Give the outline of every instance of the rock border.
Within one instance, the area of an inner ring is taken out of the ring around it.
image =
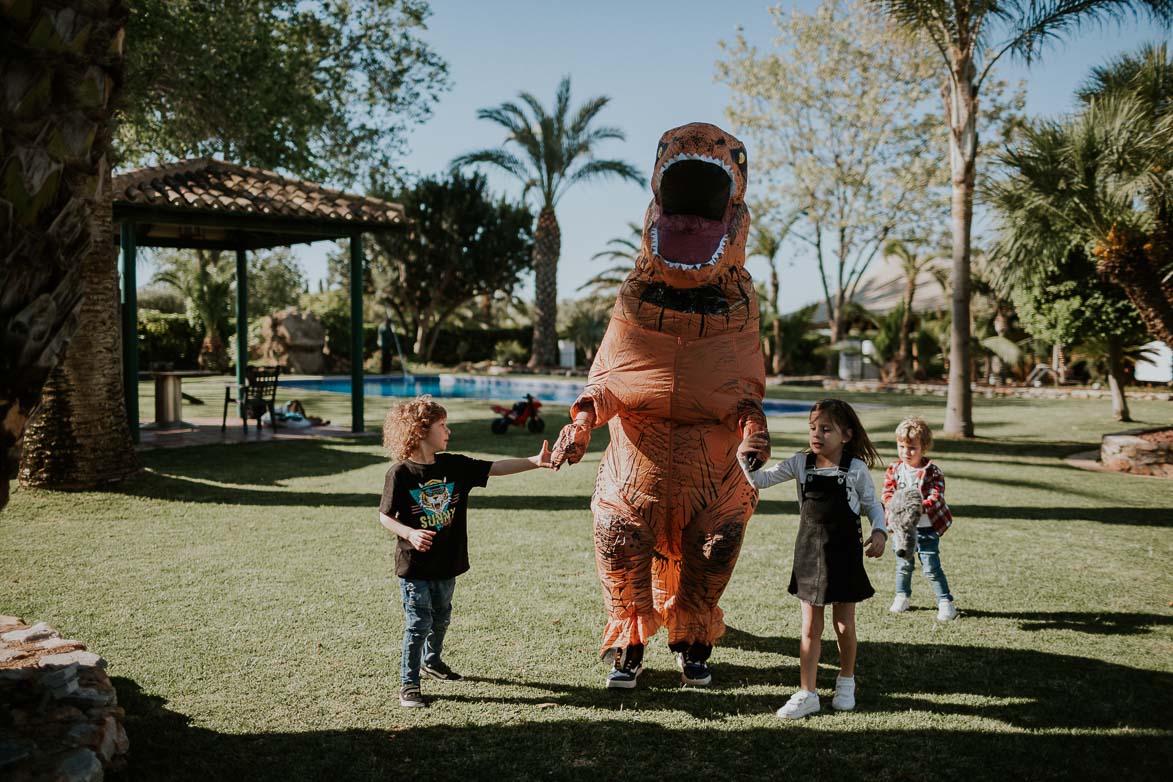
[[[108,771],[121,771],[127,764],[129,741],[124,726],[125,711],[117,705],[117,694],[105,671],[107,662],[77,640],[63,638],[57,630],[42,621],[30,626],[13,616],[0,616],[0,707],[7,716],[0,720],[0,778],[17,782],[100,782]]]

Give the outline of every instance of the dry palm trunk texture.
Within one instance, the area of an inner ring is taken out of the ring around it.
[[[28,419],[40,400],[42,386],[75,328],[83,293],[82,262],[89,250],[91,213],[109,143],[109,119],[121,79],[123,29],[127,14],[125,3],[115,0],[76,3],[48,1],[39,3],[0,3],[0,144],[0,390],[0,509],[8,502],[8,480],[18,467],[20,442]]]
[[[556,308],[557,265],[559,260],[561,243],[560,228],[553,207],[547,206],[540,211],[536,233],[534,251],[535,287],[535,305],[532,355],[528,365],[532,367],[548,367],[558,365],[557,351]]]
[[[1173,285],[1168,281],[1161,281],[1157,258],[1169,258],[1163,232],[1157,232],[1151,239],[1115,227],[1110,230],[1105,242],[1095,249],[1098,270],[1120,285],[1137,310],[1145,325],[1155,337],[1173,346]]]
[[[91,249],[83,262],[83,275],[86,294],[80,312],[80,327],[44,386],[41,405],[27,424],[19,476],[22,485],[53,489],[82,490],[124,479],[139,470],[128,423],[122,377],[120,301],[116,246],[113,241],[112,214],[112,193],[107,184],[93,216]]]

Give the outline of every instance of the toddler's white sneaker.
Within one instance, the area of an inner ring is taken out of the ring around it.
[[[901,613],[907,611],[910,605],[910,597],[906,595],[897,594],[889,609],[892,613]]]
[[[852,711],[855,707],[855,682],[854,677],[848,678],[837,676],[836,680],[835,693],[832,700],[832,706],[835,710],[842,711]]]
[[[815,693],[800,689],[776,713],[779,718],[791,720],[796,720],[820,711],[819,696]]]
[[[941,600],[938,605],[938,612],[937,617],[938,621],[950,621],[956,619],[958,614],[955,604],[952,600]]]

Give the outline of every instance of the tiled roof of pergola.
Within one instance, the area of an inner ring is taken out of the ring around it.
[[[351,236],[366,231],[402,228],[405,222],[403,206],[379,199],[341,192],[269,171],[202,157],[133,171],[113,177],[115,222],[134,222],[139,246],[159,246],[254,249]]]

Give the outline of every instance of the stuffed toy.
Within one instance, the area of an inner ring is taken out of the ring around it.
[[[573,422],[563,429],[552,452],[555,467],[582,459],[594,427],[608,425],[611,443],[602,457],[592,501],[596,560],[609,619],[602,636],[602,654],[614,653],[617,668],[626,667],[627,679],[607,686],[634,686],[646,642],[664,625],[687,684],[704,685],[712,680],[706,664],[713,646],[726,629],[718,603],[737,562],[748,520],[757,505],[757,491],[745,478],[736,458],[739,444],[755,431],[768,435],[762,404],[765,382],[757,298],[744,262],[750,216],[744,201],[747,179],[747,156],[743,143],[714,125],[694,123],[666,131],[658,144],[651,185],[654,197],[644,219],[642,249],[619,294],[584,391],[570,409]],[[756,459],[769,458],[768,447]]]
[[[887,525],[892,537],[893,547],[897,556],[909,560],[914,560],[917,542],[917,527],[924,511],[923,497],[919,488],[911,488],[898,491],[892,495],[886,508]]]

